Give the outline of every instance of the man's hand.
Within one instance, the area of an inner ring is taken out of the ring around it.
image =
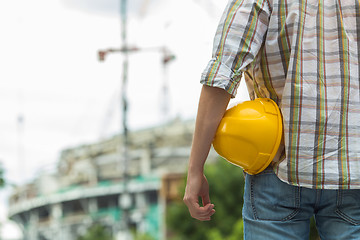
[[[204,164],[208,155],[214,137],[218,126],[225,112],[230,99],[231,95],[222,89],[214,87],[211,87],[204,85],[201,92],[193,140],[189,161],[187,184],[184,197],[184,201],[187,206],[192,217],[202,221],[208,221],[215,212],[213,203],[211,204],[209,196],[209,188],[207,180],[203,173]],[[199,201],[200,196],[202,200],[203,206],[200,206]]]
[[[214,208],[214,204],[211,204],[209,196],[209,186],[206,177],[202,174],[197,174],[193,176],[189,173],[188,177],[186,189],[185,188],[184,202],[187,206],[191,216],[196,219],[203,221],[210,221],[211,217],[215,212]],[[200,206],[199,201],[199,197],[203,198],[202,199],[203,206]]]

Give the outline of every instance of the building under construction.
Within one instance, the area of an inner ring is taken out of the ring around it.
[[[26,185],[16,188],[10,198],[9,205],[9,217],[19,225],[23,232],[25,240],[75,240],[82,235],[94,224],[99,223],[107,229],[115,239],[123,239],[128,229],[134,229],[138,233],[145,233],[151,235],[155,239],[166,239],[166,231],[165,212],[167,203],[175,198],[179,198],[178,187],[183,180],[187,165],[194,126],[194,121],[182,121],[178,120],[163,126],[136,131],[129,134],[128,156],[129,164],[124,174],[123,143],[123,136],[119,135],[93,144],[80,146],[62,151],[57,168],[55,173],[42,174],[32,182]],[[210,162],[216,158],[216,154],[210,152]]]

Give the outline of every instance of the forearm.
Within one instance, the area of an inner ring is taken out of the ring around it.
[[[191,152],[189,162],[189,173],[203,172],[203,168],[206,160],[214,137],[218,126],[225,112],[230,99],[232,96],[225,91],[221,89],[213,87],[209,87],[204,85],[202,89],[199,104],[193,140]]]

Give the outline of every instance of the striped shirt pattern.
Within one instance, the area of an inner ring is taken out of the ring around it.
[[[203,73],[201,79],[202,84],[224,89],[234,97],[241,78],[244,76],[251,100],[258,97],[267,97],[277,102],[283,114],[285,151],[282,158],[276,163],[274,168],[277,175],[281,180],[293,185],[319,189],[360,189],[360,67],[359,63],[360,51],[360,8],[358,0],[230,0],[220,21],[214,39],[213,56]]]

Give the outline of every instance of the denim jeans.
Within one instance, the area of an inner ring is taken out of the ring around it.
[[[317,229],[322,240],[348,240],[352,239],[360,240],[360,190],[330,190],[312,189],[294,186],[290,185],[279,180],[271,168],[269,168],[257,175],[250,175],[246,174],[244,197],[243,215],[244,223],[244,240],[302,240],[309,239],[310,223],[311,216],[315,217]]]

